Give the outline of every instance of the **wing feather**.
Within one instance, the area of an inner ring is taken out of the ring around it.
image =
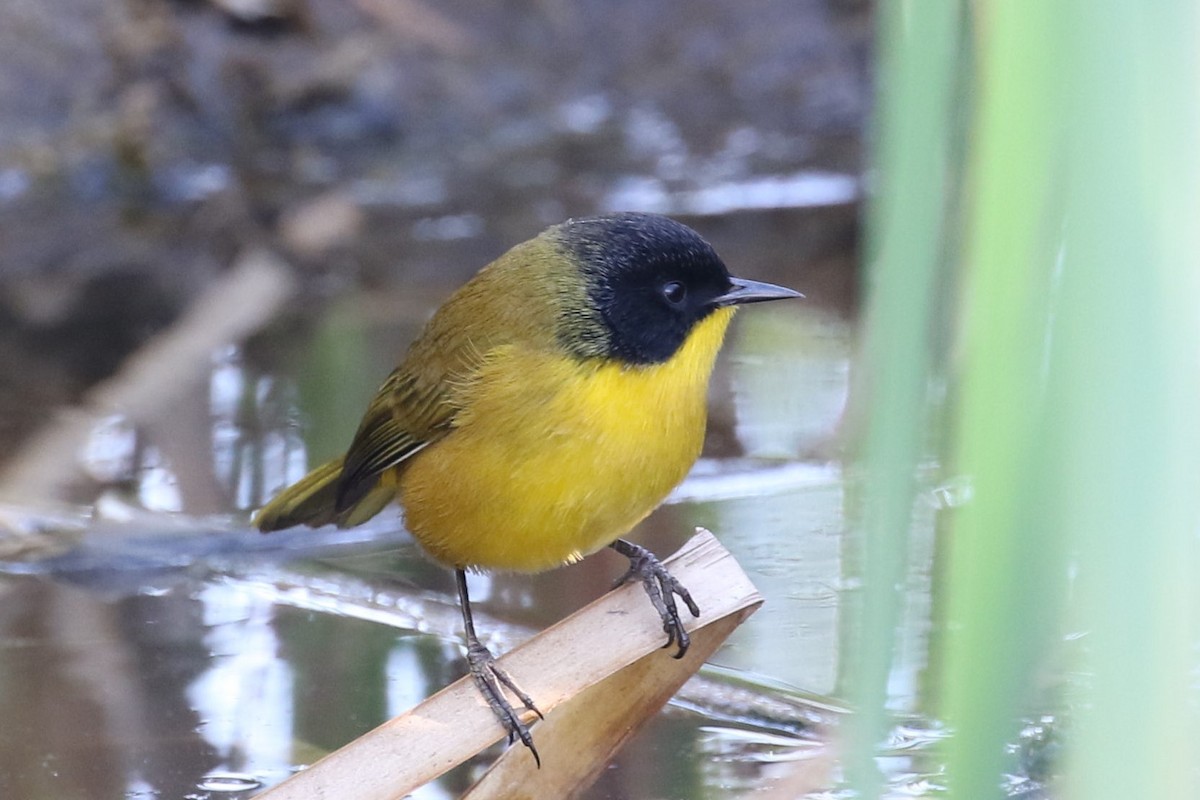
[[[383,473],[401,465],[408,459],[442,437],[451,428],[457,410],[441,383],[422,391],[411,376],[398,371],[390,376],[371,403],[347,452],[337,488],[335,509],[339,514],[354,506],[374,489]]]

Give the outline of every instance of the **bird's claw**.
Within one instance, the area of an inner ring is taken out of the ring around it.
[[[497,663],[489,650],[479,640],[468,642],[467,657],[470,672],[478,688],[507,734],[510,745],[518,738],[529,750],[540,769],[540,756],[527,726],[505,696],[504,689],[508,689],[518,698],[525,710],[532,711],[540,720],[544,717],[533,701]]]
[[[675,601],[676,594],[684,602],[692,616],[699,617],[700,610],[688,591],[678,580],[674,578],[657,557],[647,549],[619,538],[611,546],[630,560],[630,568],[615,584],[614,588],[636,578],[641,581],[643,587],[663,623],[663,629],[668,638],[664,648],[677,644],[678,650],[674,657],[678,659],[685,655],[690,645],[690,638],[685,629]]]

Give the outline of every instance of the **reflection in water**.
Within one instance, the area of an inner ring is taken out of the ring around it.
[[[828,449],[848,398],[852,332],[846,319],[821,309],[809,309],[804,313],[778,313],[777,309],[766,308],[739,320],[734,352],[731,358],[731,385],[736,415],[736,433],[748,456],[767,459],[797,459],[809,457]]]
[[[304,471],[308,459],[304,443],[298,432],[295,391],[291,391],[274,376],[258,374],[246,366],[240,348],[231,345],[215,358],[209,386],[209,398],[212,430],[213,470],[218,479],[232,494],[234,507],[241,509],[256,508],[278,485],[285,485]],[[279,420],[267,430],[256,431],[256,422],[261,419]]]
[[[602,202],[602,209],[609,211],[621,211],[633,208],[669,215],[717,215],[753,209],[801,208],[815,206],[849,205],[859,197],[858,179],[850,175],[807,171],[788,176],[766,176],[745,180],[733,180],[717,183],[695,191],[671,192],[666,181],[654,177],[632,176],[619,180]],[[666,163],[675,163],[675,156],[665,156]]]
[[[0,620],[0,719],[0,796],[19,798],[55,797],[64,799],[135,796],[149,785],[164,796],[182,797],[194,790],[196,775],[217,765],[212,748],[195,734],[199,715],[185,697],[187,685],[206,668],[210,656],[202,644],[197,602],[183,594],[137,595],[113,600],[85,589],[27,579],[0,585],[6,602]]]
[[[773,495],[697,506],[696,511],[712,529],[722,531],[722,543],[730,550],[768,601],[751,622],[736,632],[717,661],[724,665],[760,672],[819,694],[832,694],[837,686],[839,613],[843,593],[840,585],[843,493],[840,477],[818,486]],[[761,531],[774,531],[768,538]]]
[[[201,718],[198,731],[212,747],[220,759],[217,769],[252,773],[268,765],[285,765],[290,762],[294,712],[292,702],[294,677],[292,665],[281,657],[279,642],[272,624],[276,611],[274,604],[261,596],[222,584],[203,586],[195,595],[202,608],[205,631],[203,641],[210,654],[208,669],[188,687],[187,697]]]
[[[181,494],[180,469],[195,472],[195,452],[189,449],[170,447],[185,460],[173,463],[154,442],[163,441],[174,444],[184,423],[175,415],[167,423],[150,430],[135,429],[122,415],[111,416],[94,429],[80,457],[83,469],[98,483],[119,487],[130,486],[137,505],[152,511],[198,513],[257,508],[280,487],[304,475],[308,461],[306,444],[300,434],[298,395],[294,388],[273,375],[260,374],[246,365],[240,348],[231,345],[215,355],[207,389],[207,406],[201,407],[212,463],[201,466],[211,477],[223,498],[218,509],[197,507]]]

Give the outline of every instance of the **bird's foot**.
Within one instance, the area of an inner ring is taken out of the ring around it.
[[[544,717],[532,700],[495,661],[494,655],[477,639],[469,639],[467,643],[467,659],[470,671],[477,687],[507,733],[509,744],[518,738],[530,751],[540,768],[540,757],[527,726],[505,696],[504,689],[511,691],[519,700],[525,709],[534,713],[540,719]]]
[[[678,650],[674,657],[678,659],[684,656],[690,644],[690,639],[681,620],[675,600],[675,594],[680,598],[694,617],[700,616],[700,610],[685,587],[675,579],[657,557],[647,549],[619,538],[610,546],[630,560],[630,568],[614,585],[619,586],[635,578],[640,580],[652,604],[660,616],[667,639],[664,648],[677,644]]]

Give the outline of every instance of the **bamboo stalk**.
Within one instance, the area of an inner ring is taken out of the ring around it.
[[[511,748],[473,792],[475,798],[513,796],[512,786],[535,785],[543,787],[540,796],[565,796],[590,780],[643,719],[650,716],[744,618],[763,601],[739,565],[708,531],[701,530],[666,562],[673,573],[692,593],[703,613],[688,626],[693,635],[692,653],[677,662],[662,648],[664,636],[660,622],[639,585],[628,585],[606,595],[501,657],[499,663],[534,699],[547,718],[531,729],[544,759],[540,772],[522,747]],[[504,733],[470,679],[465,677],[411,709],[331,754],[281,784],[256,796],[262,800],[309,800],[350,796],[358,800],[398,800],[499,740]],[[595,720],[594,731],[588,724],[589,715]]]
[[[609,762],[615,753],[644,726],[698,669],[740,623],[754,611],[757,605],[733,612],[696,631],[685,658],[677,660],[655,651],[567,699],[536,729],[537,744],[544,768],[536,769],[526,747],[510,747],[461,800],[539,800],[546,797],[567,800],[588,787]]]

